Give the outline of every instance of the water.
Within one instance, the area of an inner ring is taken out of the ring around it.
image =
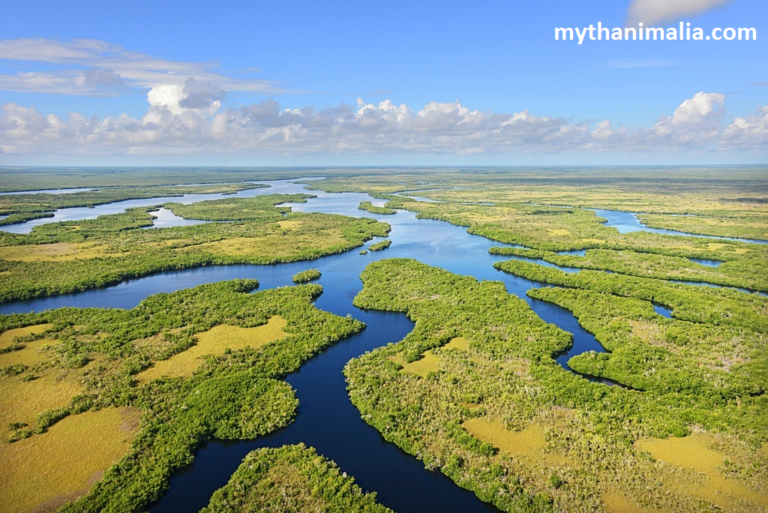
[[[53,189],[41,190],[27,191],[5,192],[0,193],[0,196],[5,195],[11,195],[34,194],[69,194],[81,192],[87,192],[95,189],[92,188],[70,188],[68,189]]]
[[[565,255],[576,256],[585,257],[586,255],[586,249],[582,249],[580,250],[570,250],[557,252],[558,255]]]
[[[159,273],[106,288],[73,294],[0,305],[0,313],[37,311],[65,306],[132,308],[149,295],[233,278],[256,278],[262,289],[291,285],[294,273],[311,268],[319,268],[324,292],[316,301],[317,307],[341,316],[350,315],[366,323],[366,329],[328,349],[288,376],[287,380],[296,391],[300,404],[298,417],[285,429],[254,441],[211,441],[199,450],[193,465],[176,473],[171,479],[169,491],[150,509],[155,512],[196,510],[206,505],[212,492],[225,484],[246,454],[256,448],[303,442],[337,463],[342,470],[352,475],[365,491],[377,491],[381,503],[401,512],[430,510],[447,511],[494,511],[492,507],[478,500],[472,493],[458,487],[440,473],[427,471],[420,462],[384,440],[379,433],[365,423],[349,400],[342,370],[349,360],[387,343],[400,341],[414,327],[404,314],[361,310],[352,305],[352,300],[362,287],[359,277],[366,265],[379,259],[399,257],[414,258],[426,264],[483,280],[501,280],[509,292],[521,298],[544,320],[573,334],[573,347],[556,357],[557,363],[567,370],[569,358],[587,351],[603,352],[604,348],[578,322],[571,312],[556,305],[528,297],[526,290],[547,285],[503,273],[493,268],[494,263],[511,257],[489,254],[489,247],[500,245],[482,237],[468,234],[465,229],[441,221],[418,220],[412,212],[400,211],[394,216],[378,215],[356,209],[362,200],[381,206],[384,202],[359,193],[335,194],[304,190],[303,186],[286,181],[269,182],[272,187],[242,192],[249,195],[306,192],[319,196],[305,203],[291,204],[295,211],[326,212],[379,219],[392,225],[392,245],[384,251],[360,255],[357,250],[312,261],[264,266],[247,265],[217,266]],[[125,208],[125,202],[89,209],[101,212]],[[210,198],[208,194],[167,200],[189,202]],[[570,272],[579,270],[555,266],[537,259],[528,259]],[[162,203],[157,199],[151,199],[146,205]],[[655,308],[662,315],[668,310]]]
[[[693,234],[691,233],[671,230],[652,228],[641,223],[637,217],[637,213],[599,209],[591,209],[600,217],[607,219],[606,226],[613,227],[617,229],[621,234],[639,231],[643,231],[661,234],[680,236],[697,237],[711,239],[735,241],[760,244],[768,244],[768,241],[763,240],[734,238]]]
[[[671,318],[672,316],[672,310],[659,305],[654,304],[653,306],[654,310],[657,314],[667,318]]]
[[[723,262],[721,261],[709,259],[691,258],[688,259],[693,262],[698,264],[715,268],[719,267]]]
[[[149,214],[154,218],[152,227],[147,227],[144,229],[161,228],[180,226],[188,226],[192,225],[203,224],[207,222],[202,220],[188,220],[176,215],[171,211],[165,208],[161,208]]]

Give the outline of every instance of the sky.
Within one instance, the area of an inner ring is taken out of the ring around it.
[[[590,0],[300,2],[90,1],[67,2],[27,0],[4,2],[0,26],[0,166],[31,165],[429,165],[762,164],[768,161],[768,2],[761,0]],[[757,40],[675,40],[653,41],[599,40],[555,40],[556,27],[585,28],[599,23],[614,30],[639,25],[676,29],[682,21],[710,36],[714,28],[754,28]]]

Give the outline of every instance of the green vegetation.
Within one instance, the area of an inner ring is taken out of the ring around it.
[[[384,513],[392,511],[376,503],[375,493],[366,494],[354,482],[354,478],[341,474],[335,464],[319,455],[312,449],[301,445],[286,446],[276,449],[261,449],[249,453],[226,486],[216,491],[204,513],[232,512],[243,513],[270,511],[294,511]]]
[[[378,251],[383,250],[387,248],[391,245],[391,239],[387,239],[380,242],[370,245],[368,249],[371,251]]]
[[[292,278],[293,283],[303,283],[315,280],[321,278],[321,272],[316,269],[309,269],[296,274]]]
[[[610,352],[582,354],[568,362],[577,370],[611,378],[640,390],[607,386],[565,371],[552,358],[570,344],[570,336],[538,318],[523,301],[507,294],[501,282],[479,282],[409,260],[394,259],[371,263],[363,273],[364,290],[354,299],[358,307],[405,312],[417,325],[403,341],[374,351],[350,362],[345,371],[352,400],[367,421],[389,440],[502,510],[601,510],[619,494],[622,502],[659,510],[700,511],[709,499],[686,486],[700,481],[694,470],[659,462],[634,445],[640,439],[687,435],[690,429],[708,432],[730,463],[722,479],[753,492],[739,497],[747,509],[761,505],[768,482],[764,457],[757,447],[768,440],[766,389],[768,382],[765,329],[739,325],[733,319],[718,324],[669,319],[656,315],[649,300],[616,296],[592,290],[536,289],[530,295],[572,308],[581,321]],[[754,314],[757,303],[749,305],[752,294],[671,284],[667,292],[687,301],[717,297],[724,302],[746,302],[741,315]],[[504,262],[575,278],[592,273],[624,285],[633,279],[653,290],[660,281],[586,271],[573,275],[528,263]],[[408,372],[409,364],[432,358],[426,373]],[[457,336],[468,339],[467,350],[449,345]],[[764,306],[767,298],[754,297]]]
[[[747,288],[753,290],[768,291],[768,261],[730,257],[728,261],[715,268],[698,264],[684,257],[644,252],[595,249],[587,251],[585,256],[559,255],[553,252],[512,248],[491,248],[490,253],[541,259],[560,266],[597,270],[606,270],[632,276],[671,280],[703,282],[726,286]]]
[[[614,275],[597,271],[581,271],[577,273],[566,273],[559,270],[522,261],[511,260],[497,263],[495,267],[509,273],[541,283],[592,290],[602,293],[635,298],[658,304],[672,310],[674,318],[700,323],[747,328],[757,331],[768,331],[768,297],[731,290],[671,283],[661,280],[637,278],[632,276]]]
[[[258,284],[253,280],[239,280],[205,285],[169,294],[153,295],[131,310],[66,308],[31,314],[17,314],[0,317],[0,332],[49,323],[49,329],[15,338],[16,350],[23,350],[24,342],[44,337],[51,340],[48,359],[23,369],[19,375],[0,377],[4,398],[11,392],[25,398],[27,387],[43,386],[50,394],[66,383],[79,383],[64,405],[36,412],[34,421],[8,414],[11,439],[46,437],[61,419],[89,410],[118,406],[130,406],[142,410],[142,421],[127,455],[109,469],[87,495],[65,507],[65,511],[139,511],[162,494],[173,471],[191,462],[198,445],[211,438],[233,439],[254,438],[284,426],[296,415],[297,401],[290,387],[280,379],[327,346],[363,328],[363,324],[351,318],[342,318],[316,309],[311,302],[322,290],[315,284],[250,293]],[[284,330],[291,335],[256,347],[228,350],[221,354],[204,355],[202,363],[190,377],[161,378],[141,387],[135,378],[142,370],[195,346],[197,337],[220,325],[248,328],[259,326],[278,316],[288,322]]]
[[[270,264],[314,259],[327,255],[341,253],[362,245],[373,237],[384,236],[389,232],[389,225],[370,219],[315,213],[292,213],[289,208],[273,206],[288,201],[306,201],[307,195],[267,195],[254,198],[236,198],[201,202],[188,205],[169,203],[165,207],[188,218],[230,222],[213,222],[199,225],[146,230],[138,229],[151,226],[150,208],[138,208],[122,214],[108,215],[91,220],[56,223],[35,227],[29,235],[0,234],[0,302],[67,293],[110,285],[156,272],[211,265],[252,264]],[[32,260],[24,258],[37,253],[42,257]],[[69,246],[53,246],[65,243]],[[46,251],[53,247],[58,251]]]
[[[392,215],[397,213],[396,210],[384,207],[379,207],[375,206],[369,201],[362,201],[357,209],[362,210],[375,214]]]

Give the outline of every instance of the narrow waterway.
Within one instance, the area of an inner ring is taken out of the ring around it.
[[[458,274],[472,276],[480,280],[501,280],[510,293],[522,298],[543,319],[573,334],[574,344],[570,350],[555,359],[566,370],[569,358],[587,351],[605,351],[592,335],[582,328],[570,312],[553,304],[533,299],[526,295],[527,290],[545,285],[495,270],[492,264],[510,257],[489,254],[489,248],[500,244],[481,237],[468,234],[465,229],[439,221],[417,219],[413,213],[402,211],[390,216],[375,215],[356,209],[361,200],[382,206],[383,201],[355,193],[331,194],[320,191],[304,191],[303,185],[280,181],[270,183],[275,188],[254,190],[253,194],[309,192],[318,196],[306,203],[291,204],[295,211],[335,213],[375,218],[392,224],[392,247],[383,251],[361,255],[356,251],[325,257],[314,261],[265,266],[245,265],[207,267],[156,274],[110,287],[81,293],[0,305],[0,313],[37,311],[65,306],[131,308],[150,295],[233,278],[256,278],[262,289],[291,285],[292,274],[311,268],[319,268],[324,292],[316,301],[317,307],[341,316],[350,315],[366,323],[366,329],[323,352],[286,379],[295,389],[300,402],[299,414],[293,423],[281,431],[254,441],[211,441],[198,451],[194,464],[173,475],[168,493],[152,507],[152,511],[192,511],[205,506],[212,492],[225,484],[244,456],[255,448],[303,442],[334,461],[366,490],[378,492],[380,502],[400,512],[441,511],[489,511],[493,509],[437,472],[427,471],[420,462],[384,440],[379,433],[365,423],[349,400],[342,370],[350,359],[388,343],[400,341],[414,326],[403,314],[360,310],[352,305],[352,300],[362,287],[359,277],[365,266],[375,260],[398,257],[411,258]],[[660,315],[669,316],[669,311],[656,309]],[[570,273],[576,269],[559,268]]]

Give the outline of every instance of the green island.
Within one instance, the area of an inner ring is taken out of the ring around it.
[[[380,242],[370,245],[368,248],[369,251],[379,251],[383,250],[387,248],[391,245],[391,239],[387,239]]]
[[[309,269],[296,274],[292,278],[293,283],[303,283],[315,280],[321,278],[321,272],[316,269]]]

